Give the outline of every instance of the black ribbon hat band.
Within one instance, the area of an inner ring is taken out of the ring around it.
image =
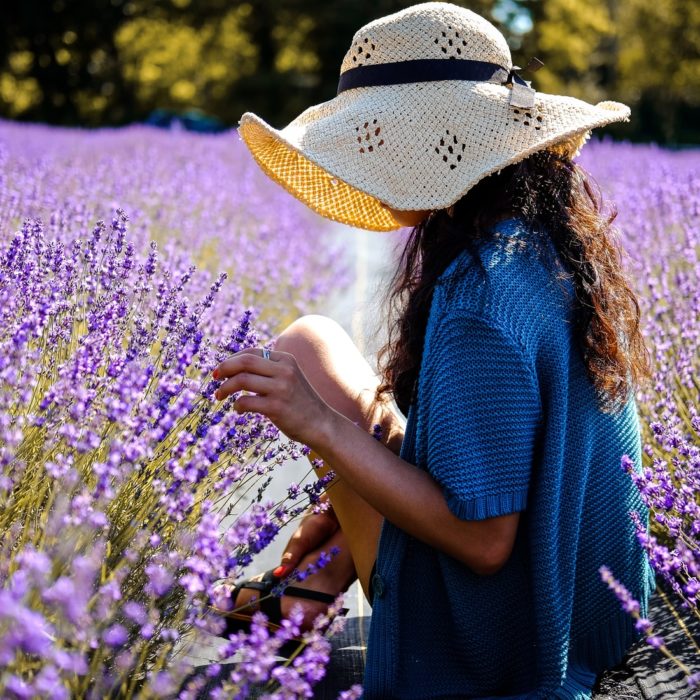
[[[529,84],[515,72],[521,68],[515,66],[510,70],[493,63],[468,59],[413,59],[403,61],[366,65],[354,67],[342,73],[339,80],[337,94],[352,88],[450,80],[484,81],[504,85],[519,85],[529,90]],[[534,72],[544,64],[534,57],[525,68]]]

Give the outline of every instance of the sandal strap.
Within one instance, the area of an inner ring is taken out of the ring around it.
[[[236,586],[236,588],[244,588],[258,590],[266,594],[270,594],[277,583],[278,579],[273,575],[272,570],[267,570],[259,581],[251,580],[245,580]]]
[[[270,621],[278,625],[282,618],[280,596],[269,595],[281,579],[273,575],[272,570],[268,570],[260,581],[245,580],[234,586],[231,596],[231,600],[237,600],[238,595],[243,588],[259,591],[264,595],[259,596],[258,604],[261,611],[265,613]],[[330,605],[335,601],[336,596],[323,592],[291,585],[285,587],[281,594],[319,602]]]
[[[235,587],[239,589],[242,588],[257,590],[268,593],[271,592],[271,587],[268,582],[264,581],[243,581]],[[234,597],[233,592],[231,597]]]
[[[269,622],[273,623],[280,626],[282,619],[280,596],[271,596],[262,597],[259,602],[259,610],[265,614]]]
[[[278,626],[282,623],[281,596],[270,595],[272,590],[280,579],[274,576],[271,570],[264,574],[262,580],[258,581],[245,580],[234,586],[230,596],[233,601],[238,600],[238,595],[243,588],[247,588],[259,591],[264,595],[259,596],[257,601],[259,610],[265,614],[269,623]],[[295,586],[288,586],[282,593],[318,601],[329,604],[334,603],[335,596],[318,591],[299,588]],[[242,630],[249,630],[250,618],[243,612],[248,605],[240,606],[241,610],[237,617],[227,617],[225,629],[221,634],[225,637]],[[296,650],[296,643],[292,639],[286,645],[293,645],[295,649],[286,649],[288,656]],[[349,611],[346,607],[339,611],[339,616],[346,616]],[[284,645],[280,650],[284,654]]]
[[[327,604],[331,604],[336,600],[334,595],[314,590],[306,589],[291,585],[284,588],[283,594],[321,602]],[[260,581],[243,581],[239,587],[262,591],[262,593],[269,594],[281,579],[273,575],[272,570],[268,570]],[[235,601],[237,594],[237,590],[232,596]],[[277,596],[272,597],[277,599]]]
[[[245,580],[240,583],[235,585],[230,596],[233,601],[237,600],[238,595],[243,588],[260,591],[262,595],[258,596],[256,600],[259,610],[265,614],[269,622],[279,625],[282,619],[281,605],[279,596],[270,595],[272,590],[275,585],[275,580],[270,571],[265,573],[265,575],[262,580],[258,581]],[[239,606],[242,612],[250,605],[247,604],[243,606]]]
[[[335,596],[315,590],[304,589],[294,586],[288,586],[284,589],[283,594],[320,602],[328,604],[332,604],[335,600]]]

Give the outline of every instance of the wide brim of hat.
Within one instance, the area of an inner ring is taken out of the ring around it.
[[[509,104],[510,88],[486,82],[443,81],[348,89],[331,100],[309,108],[280,131],[249,111],[240,118],[239,134],[264,172],[312,209],[327,218],[359,228],[378,231],[390,231],[401,227],[382,203],[398,210],[432,210],[450,207],[483,178],[542,149],[558,146],[575,152],[593,128],[629,119],[630,109],[622,103],[607,101],[594,105],[575,98],[537,92],[533,109],[515,108]]]

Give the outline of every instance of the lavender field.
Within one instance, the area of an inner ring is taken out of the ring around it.
[[[283,326],[350,282],[348,258],[328,234],[328,224],[263,177],[234,133],[204,136],[137,127],[89,132],[0,123],[0,531],[7,534],[0,541],[0,696],[11,698],[194,698],[205,679],[188,679],[187,649],[221,624],[209,606],[218,602],[216,584],[256,572],[255,556],[273,541],[280,528],[318,498],[322,483],[291,484],[284,501],[269,501],[264,490],[271,473],[285,461],[305,459],[305,447],[279,438],[277,429],[260,416],[234,413],[231,400],[215,404],[211,369],[239,348],[270,343]],[[590,143],[580,158],[619,209],[618,223],[631,277],[640,297],[646,337],[654,358],[655,380],[639,396],[645,444],[642,474],[619,455],[653,512],[652,532],[639,529],[639,538],[681,618],[697,618],[700,585],[700,152],[667,152],[656,147]],[[314,685],[324,676],[335,621],[333,609],[305,637],[300,652],[285,662],[274,654],[286,640],[299,635],[297,618],[273,635],[261,624],[222,647],[221,658],[236,657],[235,669],[210,697],[248,698],[254,691],[269,699],[312,697]],[[601,586],[609,584],[653,646],[666,651],[663,641],[601,561]],[[689,639],[687,656],[679,660],[691,684],[699,682],[700,654]],[[244,494],[260,494],[243,509]],[[356,686],[341,697],[358,697]]]

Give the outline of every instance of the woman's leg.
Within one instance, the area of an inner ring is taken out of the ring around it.
[[[328,404],[370,432],[375,424],[382,426],[382,441],[398,454],[403,437],[403,422],[388,404],[376,404],[373,399],[378,380],[372,369],[342,327],[327,317],[310,314],[295,321],[278,337],[275,349],[293,354],[307,378]],[[295,585],[334,594],[344,591],[357,575],[367,595],[370,572],[376,557],[377,545],[383,517],[337,477],[326,488],[340,525],[340,530],[320,546],[310,551],[298,564],[299,569],[316,560],[322,550],[328,551],[331,546],[338,546],[342,551],[326,568]],[[283,595],[281,602],[283,615],[287,614],[293,604],[302,603],[309,623],[319,612],[323,612],[325,605]],[[243,605],[256,595],[254,590],[243,589],[235,602],[236,607]],[[331,465],[327,465],[316,471],[320,477]]]
[[[378,423],[382,430],[382,441],[391,449],[398,453],[403,436],[403,423],[388,403],[375,403],[374,395],[379,379],[343,328],[330,318],[318,315],[307,315],[295,321],[279,337],[274,349],[293,354],[304,374],[320,395],[330,406],[369,432]],[[337,476],[326,488],[344,536],[363,590],[367,595],[370,573],[375,560],[383,517],[341,479]],[[332,468],[331,464],[315,471],[319,477]]]

